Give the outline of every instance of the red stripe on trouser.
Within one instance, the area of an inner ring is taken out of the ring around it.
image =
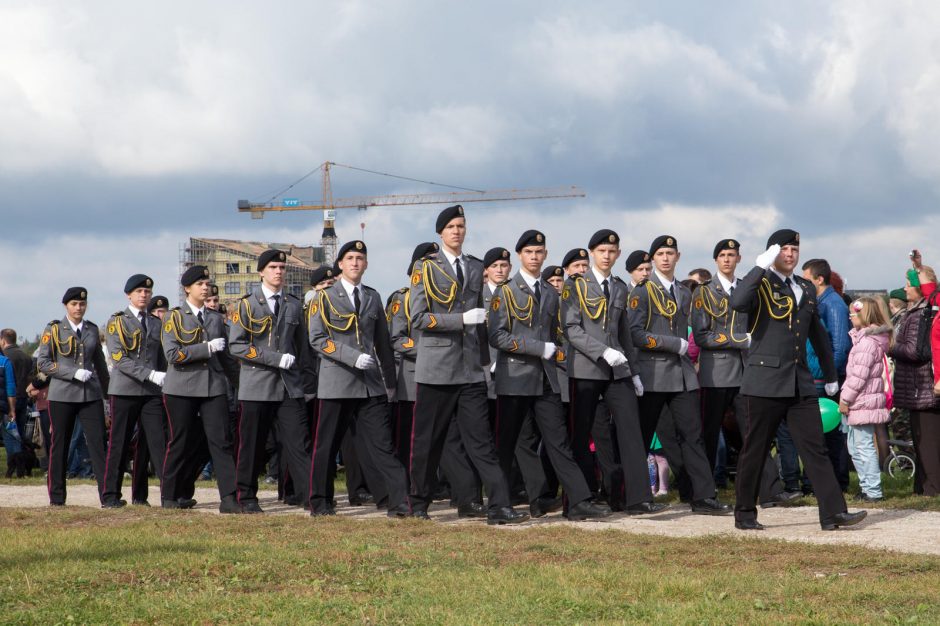
[[[319,435],[321,420],[322,422],[322,400],[318,400],[318,419],[314,437],[308,486],[308,497],[311,501],[311,512],[313,512],[312,503],[312,499],[314,491],[313,478],[316,452]]]
[[[167,499],[163,493],[164,483],[164,478],[167,468],[167,463],[169,451],[171,446],[174,441],[174,434],[173,421],[167,404],[166,393],[163,396],[163,403],[167,418],[167,423],[169,431],[169,437],[167,441],[166,446],[162,471],[160,478],[161,488],[161,499]],[[174,495],[170,494],[171,498],[175,499]]]
[[[236,478],[236,501],[241,505],[241,491],[238,487],[238,470],[243,442],[243,438],[241,433],[242,427],[242,421],[244,418],[244,403],[239,401],[239,410],[237,431],[238,442],[238,446],[236,450],[235,462]]]
[[[55,457],[55,446],[56,440],[55,436],[54,421],[52,417],[51,402],[48,405],[48,411],[50,419],[50,435],[49,458],[47,468],[47,491],[51,503],[52,496],[52,479],[54,470],[53,465],[53,460]]]

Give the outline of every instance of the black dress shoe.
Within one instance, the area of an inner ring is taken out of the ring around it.
[[[260,506],[257,501],[251,501],[242,505],[242,512],[248,514],[260,514],[264,513],[263,509]]]
[[[139,506],[150,507],[149,501],[145,500],[137,500],[135,499],[131,501],[134,506]]]
[[[361,506],[373,503],[375,501],[373,496],[370,492],[364,491],[357,491],[355,495],[350,495],[349,500],[350,506]]]
[[[175,500],[162,500],[161,506],[165,509],[181,509],[179,501]]]
[[[708,498],[694,501],[691,504],[692,512],[696,514],[711,515],[728,515],[733,514],[733,510],[731,506],[720,502],[713,498]]]
[[[431,521],[431,518],[426,510],[414,510],[411,515],[415,518],[427,521]]]
[[[222,498],[219,509],[220,514],[239,514],[243,512],[242,507],[237,501],[234,496],[227,496]]]
[[[457,510],[458,514],[458,518],[482,518],[487,517],[487,509],[483,504],[474,502],[468,504],[460,505]]]
[[[300,495],[296,494],[291,495],[287,496],[283,499],[283,504],[290,506],[301,506],[303,503]]]
[[[510,501],[511,499],[511,506],[519,506],[524,505],[529,503],[529,499],[528,495],[526,491],[521,491],[511,495]]]
[[[532,518],[540,518],[551,512],[555,512],[562,509],[563,503],[562,498],[538,498],[530,504],[530,514]]]
[[[180,498],[178,500],[179,508],[186,509],[190,509],[194,507],[197,503],[196,499],[188,498]]]
[[[837,514],[821,521],[821,526],[822,530],[834,530],[839,527],[844,526],[849,526],[857,524],[867,517],[867,511],[863,510],[853,513],[846,512]]]
[[[310,514],[312,517],[316,517],[335,516],[337,512],[332,508],[321,509],[311,510]]]
[[[669,505],[664,503],[646,502],[640,503],[626,507],[625,512],[629,515],[641,515],[658,513],[667,509]]]
[[[55,507],[64,507],[66,503],[62,502],[50,502],[50,506]]]
[[[782,491],[772,496],[771,499],[765,502],[761,502],[760,505],[763,508],[771,508],[793,501],[802,497],[802,492],[794,492]]]
[[[106,502],[101,505],[102,508],[107,509],[115,509],[125,507],[127,504],[126,500],[121,499],[119,500],[111,500]]]
[[[607,506],[595,504],[589,500],[585,500],[569,508],[567,516],[567,519],[571,521],[580,521],[598,519],[609,517],[612,513],[611,509]]]
[[[749,519],[745,520],[735,520],[735,528],[741,530],[763,530],[766,528],[755,519]]]
[[[392,518],[403,518],[410,517],[411,513],[410,509],[408,505],[403,503],[395,507],[389,508],[387,512],[387,517]]]
[[[498,525],[522,523],[529,519],[529,515],[525,513],[516,511],[511,507],[501,507],[490,511],[487,516],[487,525]]]

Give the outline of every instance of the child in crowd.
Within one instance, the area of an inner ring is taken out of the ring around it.
[[[654,496],[664,496],[668,494],[669,476],[669,466],[665,457],[662,452],[662,446],[657,435],[654,434],[650,451],[648,457],[649,474],[651,489]]]
[[[853,327],[849,332],[853,346],[848,356],[846,379],[841,391],[840,412],[847,417],[848,431],[848,447],[858,474],[860,490],[857,500],[878,501],[883,499],[880,468],[874,439],[875,425],[887,423],[890,418],[884,378],[886,360],[885,355],[892,340],[892,329],[886,307],[880,299],[861,297],[850,305],[850,318]]]

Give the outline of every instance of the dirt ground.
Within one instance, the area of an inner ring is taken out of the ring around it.
[[[653,516],[633,517],[617,514],[602,522],[568,522],[557,513],[520,525],[499,528],[516,532],[549,524],[568,524],[587,530],[621,529],[627,532],[674,537],[729,536],[782,540],[821,544],[841,544],[912,553],[940,555],[940,512],[925,512],[906,510],[871,509],[867,519],[855,527],[829,532],[820,530],[817,509],[809,506],[785,507],[759,511],[759,519],[767,528],[761,532],[735,530],[732,517],[716,517],[693,515],[686,505],[674,505],[662,513]],[[49,505],[45,486],[26,486],[0,485],[0,507],[36,508]],[[191,511],[177,511],[179,515],[218,514],[219,495],[215,489],[199,488],[195,496],[199,504]],[[68,488],[68,506],[99,507],[94,485],[75,485]],[[306,515],[302,509],[283,505],[276,500],[274,492],[261,491],[260,504],[269,515]],[[384,512],[370,506],[348,507],[344,496],[339,496],[338,514],[361,519],[384,517]],[[482,524],[482,520],[458,520],[453,509],[436,506],[430,512],[436,522],[452,524]],[[151,486],[150,503],[160,502],[158,489]]]

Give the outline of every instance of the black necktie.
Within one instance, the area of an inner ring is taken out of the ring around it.
[[[78,326],[75,331],[78,338],[81,339],[82,333],[82,327],[80,326]]]
[[[792,289],[792,282],[790,277],[787,277],[784,282],[787,288],[790,292],[791,294],[795,295]]]
[[[669,293],[670,297],[675,301],[676,301],[676,299],[674,287],[674,283],[672,283],[671,285],[670,283]]]
[[[457,279],[458,284],[461,290],[463,289],[464,285],[464,275],[461,266],[460,260],[458,257],[455,261],[455,268]]]
[[[197,314],[197,319],[200,325],[204,325],[204,318],[203,313],[200,309]]]
[[[280,294],[275,294],[270,298],[274,300],[274,304],[273,313],[275,318],[279,317],[280,305]]]
[[[359,287],[355,286],[353,294],[354,300],[355,311],[357,315],[360,313],[361,303]]]
[[[539,281],[536,281],[534,285],[534,289],[535,299],[537,303],[540,303],[541,293],[540,285]]]
[[[143,333],[146,337],[147,333],[147,330],[146,317],[143,311],[139,312],[139,320],[143,329]]]
[[[733,294],[735,287],[733,284],[729,289],[729,295],[733,295]]]
[[[606,299],[609,301],[610,297],[609,283],[608,279],[605,279],[602,283],[603,291]]]

